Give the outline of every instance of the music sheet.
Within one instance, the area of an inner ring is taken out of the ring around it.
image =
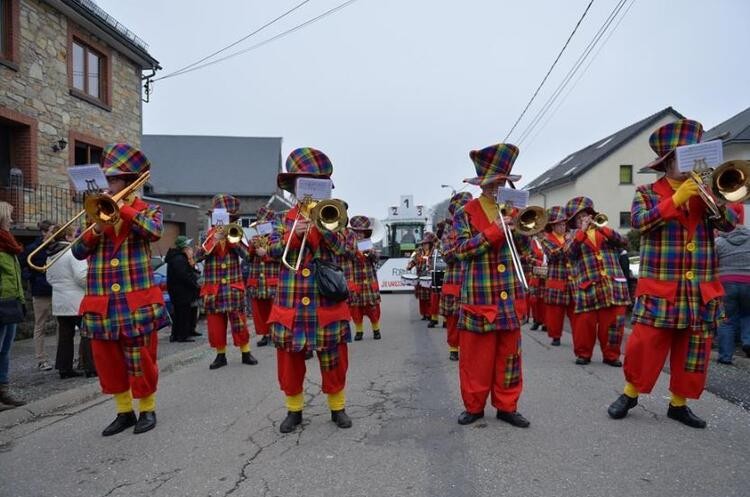
[[[720,140],[713,140],[707,142],[677,147],[675,151],[678,170],[681,172],[688,172],[696,169],[715,168],[719,166],[723,161],[723,142]]]
[[[108,189],[108,183],[100,165],[96,164],[87,164],[68,168],[68,175],[75,190],[79,193],[95,190],[99,190],[103,191]]]

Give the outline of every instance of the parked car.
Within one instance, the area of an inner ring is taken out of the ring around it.
[[[165,303],[170,314],[171,315],[173,311],[169,294],[167,288],[167,265],[163,258],[159,256],[153,256],[151,259],[151,264],[154,274],[154,281],[156,285],[158,285],[162,292]]]

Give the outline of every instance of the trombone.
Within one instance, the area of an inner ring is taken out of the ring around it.
[[[515,228],[511,228],[504,220],[504,214],[508,213],[512,208],[512,204],[498,204],[501,225],[507,243],[511,253],[511,261],[515,272],[525,291],[529,289],[528,283],[523,270],[521,258],[517,248],[513,237],[514,231],[525,236],[532,236],[540,232],[545,228],[548,218],[544,209],[537,206],[529,206],[521,210],[514,216],[513,220]]]
[[[298,214],[294,221],[282,255],[281,261],[289,270],[298,271],[303,259],[303,254],[310,229],[314,227],[321,231],[326,230],[336,232],[343,230],[348,225],[348,218],[346,205],[342,200],[336,199],[330,199],[317,201],[306,195],[301,201]],[[288,254],[290,249],[296,226],[300,219],[309,221],[312,225],[306,229],[302,238],[296,260],[293,266],[288,260]]]
[[[750,161],[742,160],[731,160],[725,162],[715,169],[709,168],[690,172],[691,179],[697,183],[699,194],[711,213],[711,218],[716,219],[722,216],[715,198],[731,203],[742,202],[750,197]]]
[[[76,216],[60,227],[32,252],[27,256],[27,264],[36,271],[45,272],[67,252],[77,242],[87,233],[94,229],[95,223],[114,225],[120,220],[120,211],[119,202],[144,186],[150,178],[150,172],[145,172],[136,180],[121,191],[111,196],[102,192],[91,194],[85,198],[84,207]],[[64,232],[84,215],[86,215],[91,224],[65,248],[59,252],[42,266],[35,265],[31,259],[57,239],[60,234]]]

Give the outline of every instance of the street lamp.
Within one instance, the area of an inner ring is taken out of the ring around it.
[[[444,184],[440,184],[441,188],[450,188],[451,190],[451,196],[453,196],[456,194],[456,190],[452,185]]]

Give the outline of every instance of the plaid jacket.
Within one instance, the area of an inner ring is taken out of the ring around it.
[[[350,306],[370,307],[378,304],[381,300],[379,287],[377,277],[377,265],[379,258],[377,253],[373,250],[366,253],[356,250],[354,257],[351,259],[352,273],[352,277],[348,279],[350,292],[349,303]]]
[[[619,253],[621,249],[627,246],[627,240],[616,231],[608,227],[596,229],[596,242],[592,243],[587,234],[580,230],[575,230],[567,242],[565,248],[565,254],[573,267],[573,295],[576,313],[587,312],[613,306],[625,306],[630,303],[627,282],[619,262]]]
[[[525,315],[525,291],[516,277],[511,260],[511,253],[501,228],[484,213],[479,199],[474,199],[456,212],[453,225],[457,233],[457,246],[455,252],[458,259],[463,262],[463,278],[461,290],[458,329],[474,332],[489,332],[497,330],[511,330],[520,328],[520,316]]]
[[[256,247],[252,242],[248,248],[248,267],[249,271],[246,283],[247,287],[247,291],[251,298],[258,299],[270,299],[274,298],[278,283],[280,262],[276,259],[272,258],[268,253],[262,257],[256,254]]]
[[[691,328],[712,331],[723,314],[721,297],[724,293],[723,288],[717,277],[717,257],[715,251],[713,228],[730,232],[737,221],[737,215],[730,209],[721,208],[723,217],[717,221],[711,221],[702,200],[696,195],[686,205],[677,208],[671,198],[673,191],[666,179],[661,179],[655,183],[638,187],[631,208],[632,227],[640,231],[641,237],[639,278],[636,290],[632,321],[658,327],[677,329]]]
[[[351,238],[342,232],[320,231],[311,226],[307,239],[299,271],[292,271],[282,265],[279,274],[279,283],[269,319],[271,337],[276,346],[285,350],[298,352],[305,349],[331,352],[330,364],[321,363],[326,367],[334,364],[337,359],[335,355],[338,344],[350,341],[350,312],[346,301],[334,302],[321,296],[318,291],[312,261],[315,258],[336,263],[343,257],[351,257],[356,249],[351,244]],[[293,264],[297,259],[302,237],[294,234],[291,229],[299,208],[295,205],[281,222],[275,223],[273,232],[270,237],[270,256],[280,259],[287,241],[291,236],[292,241],[288,255],[288,261]]]
[[[233,312],[245,312],[246,307],[245,298],[245,285],[242,277],[240,265],[240,258],[246,259],[249,255],[247,247],[242,243],[230,244],[227,239],[217,243],[214,239],[215,227],[207,233],[206,241],[196,252],[196,260],[204,260],[203,284],[200,293],[201,294],[206,314],[217,314]]]
[[[136,198],[131,205],[125,205],[120,209],[121,223],[118,230],[112,225],[104,226],[102,236],[89,231],[72,246],[72,253],[79,260],[88,259],[87,290],[80,306],[82,318],[82,335],[101,340],[118,340],[121,336],[132,339],[139,339],[170,324],[160,287],[154,285],[150,243],[160,239],[162,232],[162,214],[159,207],[147,204]]]
[[[544,254],[540,244],[535,236],[522,236],[516,235],[516,239],[520,242],[517,247],[522,261],[522,265],[527,281],[529,288],[529,294],[533,297],[539,296],[544,286],[544,279],[534,274],[533,273],[533,267],[538,266],[542,266],[544,262]]]
[[[407,264],[407,269],[416,268],[416,273],[418,277],[430,276],[430,266],[432,258],[431,255],[424,256],[421,247],[416,250],[416,255],[414,259]],[[418,280],[415,289],[415,294],[418,300],[431,300],[431,295],[430,282]]]
[[[565,253],[565,240],[559,241],[552,232],[548,232],[541,239],[542,247],[547,258],[548,270],[548,275],[545,281],[542,296],[546,304],[555,305],[566,306],[570,304],[573,293],[573,268]]]
[[[456,257],[457,233],[451,222],[446,223],[443,235],[441,239],[441,250],[446,266],[440,300],[440,314],[444,316],[450,316],[457,315],[459,308],[458,303],[461,291],[463,266],[460,260]]]

